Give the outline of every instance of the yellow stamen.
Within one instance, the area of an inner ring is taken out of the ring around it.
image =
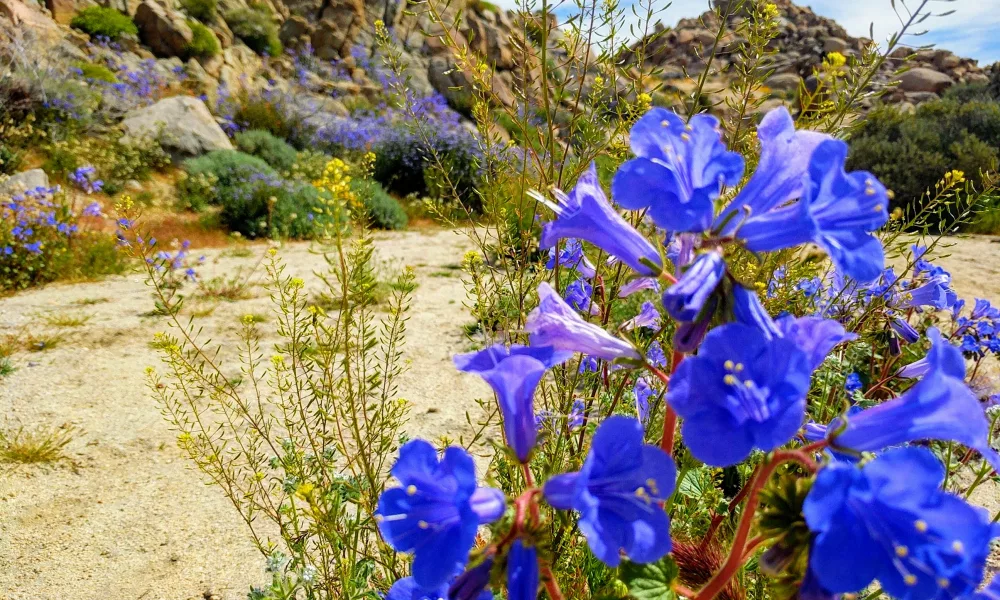
[[[730,385],[735,385],[737,382],[736,378],[732,375],[730,374],[726,374],[723,379],[725,384]]]
[[[418,527],[421,529],[429,529],[429,524],[425,521],[421,520],[419,521],[418,522]]]
[[[897,556],[902,558],[907,556],[909,552],[906,546],[901,545],[895,547],[895,552]]]
[[[938,586],[942,588],[946,588],[950,586],[950,581],[947,579],[942,577],[937,580],[937,582]]]
[[[907,574],[904,578],[904,583],[907,585],[911,586],[916,585],[917,581],[917,577],[915,575],[911,574]]]
[[[964,551],[964,546],[962,542],[958,540],[955,540],[952,544],[952,548],[955,552],[960,553]]]
[[[917,531],[922,533],[928,531],[928,524],[923,520],[919,519],[915,521],[914,525]]]
[[[416,486],[411,484],[412,485],[407,486],[406,491],[407,495],[412,496],[416,494],[417,490]]]

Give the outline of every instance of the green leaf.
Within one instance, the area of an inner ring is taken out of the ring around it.
[[[692,499],[700,499],[706,492],[706,485],[711,486],[711,480],[710,475],[705,467],[700,467],[689,470],[680,481],[677,489],[678,493],[685,497]],[[710,477],[704,477],[707,473]]]
[[[679,572],[678,568],[672,557],[668,555],[656,563],[644,564],[639,564],[628,562],[622,564],[619,571],[619,578],[626,584],[630,596],[636,600],[676,600],[677,596],[671,587]]]

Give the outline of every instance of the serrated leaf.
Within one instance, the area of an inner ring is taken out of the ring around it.
[[[639,564],[628,562],[622,564],[619,571],[619,577],[627,586],[630,597],[636,600],[677,600],[677,594],[672,590],[672,585],[679,573],[678,568],[672,557],[668,555],[656,563],[644,564]]]

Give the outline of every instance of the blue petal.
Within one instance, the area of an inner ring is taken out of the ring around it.
[[[508,444],[522,463],[526,462],[531,451],[535,446],[537,434],[533,406],[533,400],[535,389],[546,371],[545,365],[530,356],[510,356],[494,369],[483,373],[484,378],[497,395],[503,418],[503,424]]]
[[[716,252],[708,252],[697,257],[693,264],[682,274],[679,280],[665,291],[662,298],[662,302],[667,312],[678,321],[691,322],[696,319],[710,296],[715,290],[725,273],[725,263],[720,253]]]
[[[437,452],[431,444],[423,440],[417,439],[406,443],[399,449],[399,457],[390,472],[396,479],[405,484],[411,481],[426,481],[431,482],[436,480],[436,471],[438,467],[438,461]]]
[[[544,494],[548,503],[555,508],[561,510],[570,510],[576,508],[576,502],[578,494],[579,473],[573,472],[553,476],[544,484]]]
[[[745,459],[750,453],[753,447],[752,431],[737,422],[729,412],[719,409],[708,409],[696,413],[684,419],[682,427],[682,434],[684,442],[693,456],[708,465],[722,467],[733,465]]]
[[[507,575],[508,600],[536,600],[538,594],[539,578],[539,573],[537,552],[534,547],[526,547],[518,538],[511,546],[508,556]]]
[[[488,524],[497,520],[504,514],[506,499],[502,491],[494,488],[478,488],[472,495],[469,500],[471,510],[476,513],[480,525]]]
[[[413,577],[407,577],[396,581],[390,589],[386,596],[386,600],[444,600],[447,596],[447,589],[444,585],[435,590],[429,591],[422,588],[418,585]]]
[[[412,567],[412,574],[417,584],[426,589],[436,589],[445,584],[466,561],[474,543],[478,526],[478,518],[470,510],[467,514],[463,514],[459,523],[422,540],[415,549]]]

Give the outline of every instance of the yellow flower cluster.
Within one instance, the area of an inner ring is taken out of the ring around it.
[[[328,227],[337,227],[345,207],[355,212],[361,207],[360,201],[352,190],[351,185],[350,167],[340,159],[335,158],[327,162],[320,180],[316,180],[313,184],[320,192],[320,206],[316,208],[316,214],[321,215],[329,215]],[[326,237],[333,237],[335,231],[325,231]]]
[[[763,13],[765,18],[770,19],[775,19],[780,15],[779,10],[775,4],[771,3],[767,3],[763,8]]]
[[[965,181],[965,175],[963,171],[955,169],[945,174],[944,178],[948,183],[953,184],[959,184]]]
[[[830,69],[841,69],[846,65],[847,61],[846,57],[842,53],[834,51],[827,54],[824,62]]]

